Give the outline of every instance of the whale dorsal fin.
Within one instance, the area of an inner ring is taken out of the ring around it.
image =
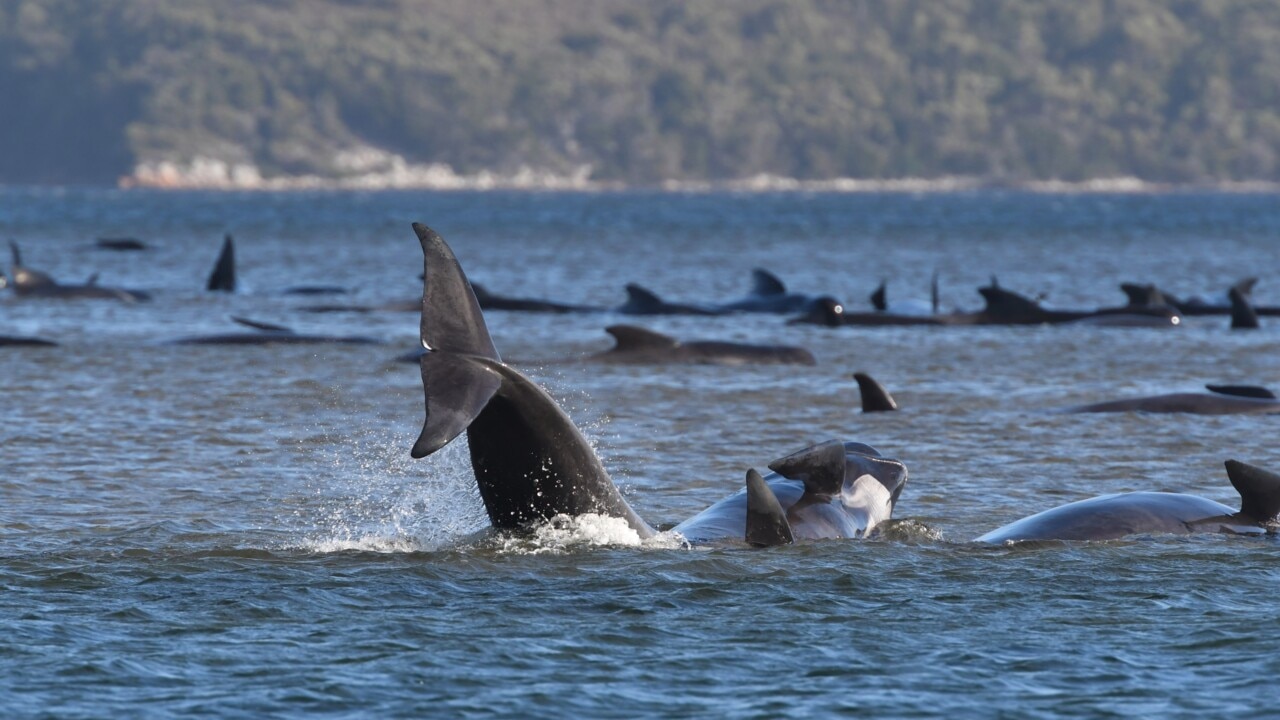
[[[1236,460],[1228,460],[1225,464],[1228,476],[1232,484],[1241,496],[1241,514],[1261,523],[1275,522],[1280,514],[1280,475]]]
[[[764,269],[758,268],[752,270],[753,286],[752,295],[768,296],[781,295],[786,294],[786,288],[782,281],[774,274]]]
[[[230,319],[234,322],[247,327],[264,332],[292,334],[295,332],[292,329],[285,326],[255,320],[239,316],[232,316]]]
[[[224,243],[206,285],[207,291],[234,292],[236,287],[236,278],[234,244],[231,234],[226,234],[224,238]]]
[[[887,301],[887,281],[882,280],[876,290],[870,296],[870,302],[876,310],[882,312],[888,310]]]
[[[476,297],[478,302],[482,304],[492,298],[492,294],[486,290],[483,286],[474,282],[471,282],[471,286],[473,293]]]
[[[1231,288],[1228,293],[1231,304],[1231,321],[1230,328],[1235,329],[1255,329],[1260,327],[1257,314],[1249,298],[1248,292],[1241,289],[1240,285]]]
[[[1277,399],[1277,396],[1270,390],[1262,386],[1244,385],[1224,385],[1206,384],[1206,389],[1213,393],[1233,396],[1264,399]]]
[[[475,294],[454,254],[438,233],[419,223],[414,223],[413,228],[419,239],[424,258],[424,273],[420,328],[421,345],[428,351],[420,359],[426,410],[423,430],[411,451],[412,458],[420,458],[434,453],[471,425],[502,386],[502,377],[490,365],[502,362],[489,334]]]
[[[1248,277],[1237,282],[1231,289],[1236,289],[1243,295],[1247,297],[1252,295],[1253,290],[1258,281],[1258,277]]]
[[[759,547],[768,547],[794,543],[794,537],[785,513],[775,495],[759,473],[753,469],[748,469],[746,477],[747,504],[745,528],[745,539],[747,543]]]
[[[635,283],[630,283],[625,286],[628,299],[624,307],[629,311],[635,313],[641,313],[660,310],[664,305],[663,301],[653,292]]]
[[[629,351],[667,349],[673,349],[679,346],[679,341],[669,336],[639,327],[630,325],[614,325],[606,328],[606,332],[615,337],[616,343],[614,350],[623,351]]]
[[[940,303],[939,280],[939,273],[935,270],[931,277],[930,289],[931,303],[931,309],[933,314],[938,315]]]
[[[15,241],[9,240],[9,244],[11,251],[11,266],[14,268],[18,268],[22,267],[22,261],[19,247]]]
[[[831,496],[840,493],[843,487],[846,460],[844,444],[839,441],[831,440],[804,449],[770,463],[768,468],[789,479],[803,481],[805,488],[805,495]]]
[[[978,289],[986,303],[986,310],[991,311],[1038,312],[1042,310],[1038,302],[1030,298],[1017,293],[1000,288],[993,276],[991,285]]]
[[[1122,283],[1120,287],[1127,297],[1129,305],[1143,307],[1155,307],[1169,304],[1161,291],[1153,284]]]
[[[862,412],[892,411],[898,409],[896,402],[887,390],[867,373],[857,372],[853,376],[859,385],[862,402]]]

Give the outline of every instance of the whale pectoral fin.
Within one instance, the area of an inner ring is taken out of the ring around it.
[[[285,326],[254,320],[238,316],[232,316],[231,320],[241,325],[257,330],[265,332],[278,333],[294,334],[293,330]]]
[[[785,286],[777,276],[770,272],[761,268],[752,269],[753,286],[751,294],[761,296],[769,296],[782,295],[786,294],[786,290]]]
[[[843,487],[846,463],[845,444],[836,440],[831,440],[807,448],[770,463],[768,468],[789,479],[803,481],[806,495],[832,496],[840,493]]]
[[[894,411],[898,409],[897,404],[888,391],[879,383],[866,373],[858,372],[853,375],[859,386],[862,402],[862,412]]]
[[[1228,460],[1225,464],[1229,479],[1241,497],[1241,514],[1260,523],[1274,523],[1280,516],[1280,475],[1236,460]]]
[[[1277,399],[1277,396],[1270,390],[1262,386],[1242,385],[1222,385],[1208,384],[1204,387],[1211,392],[1217,394],[1262,399]]]
[[[421,458],[436,452],[468,428],[484,409],[500,388],[502,380],[499,374],[485,366],[483,359],[453,353],[428,351],[420,359],[426,410],[423,430],[411,451],[412,458]]]
[[[757,471],[749,469],[746,476],[747,506],[745,528],[745,542],[757,547],[768,547],[794,543],[794,537],[785,513],[776,496]]]
[[[616,342],[615,351],[662,350],[673,349],[679,346],[679,342],[675,338],[639,327],[628,325],[614,325],[606,328],[606,332],[614,337]]]

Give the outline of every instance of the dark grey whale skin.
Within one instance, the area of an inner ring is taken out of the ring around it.
[[[419,360],[426,406],[424,427],[410,454],[415,458],[427,457],[466,431],[472,467],[491,524],[498,530],[517,531],[561,515],[599,514],[624,520],[643,540],[657,533],[628,505],[584,436],[558,404],[541,388],[502,361],[490,337],[479,304],[454,254],[439,234],[422,224],[413,224],[424,255],[424,283],[420,336],[425,351]],[[876,468],[876,480],[885,485],[874,494],[888,500],[889,513],[907,476],[901,463],[881,458],[866,445],[830,442],[779,459],[791,479],[775,473],[769,477],[776,493],[793,509],[800,507],[792,522],[797,537],[857,537],[856,518],[844,516],[834,500],[806,493],[804,476],[845,477],[847,466]],[[697,533],[691,541],[734,540],[741,542],[747,537],[745,492],[734,495],[710,509],[731,508],[718,514],[734,520]],[[865,491],[868,481],[860,474],[849,481]]]
[[[1181,413],[1207,415],[1251,414],[1265,414],[1280,413],[1280,400],[1216,393],[1171,393],[1166,394],[1108,401],[1067,408],[1063,412],[1076,413],[1144,412],[1149,413]]]
[[[1067,504],[1021,519],[978,537],[975,542],[1000,544],[1020,541],[1077,540],[1113,540],[1133,535],[1186,534],[1205,532],[1222,532],[1240,534],[1258,534],[1274,532],[1280,512],[1280,475],[1234,460],[1225,462],[1228,477],[1241,496],[1241,507],[1238,512],[1223,504],[1196,495],[1162,492],[1134,492],[1100,496]]]
[[[816,360],[810,351],[800,347],[780,345],[761,345],[709,340],[680,341],[674,338],[639,327],[627,325],[612,325],[605,330],[616,339],[615,347],[584,358],[590,362],[628,364],[702,364],[725,365],[766,364],[790,364],[815,365]]]
[[[29,268],[23,264],[20,250],[17,244],[11,241],[10,246],[12,259],[8,283],[18,297],[29,298],[74,299],[111,299],[129,303],[134,303],[149,300],[150,296],[146,292],[97,285],[93,281],[83,284],[61,284],[46,273]]]

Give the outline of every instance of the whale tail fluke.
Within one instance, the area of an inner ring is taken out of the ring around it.
[[[236,277],[234,243],[231,234],[226,234],[222,248],[206,284],[207,291],[216,292],[234,292],[236,288]]]
[[[776,496],[757,471],[749,469],[746,476],[747,505],[745,527],[745,541],[755,547],[769,547],[794,543],[794,537],[785,513]]]
[[[1275,523],[1280,517],[1280,475],[1236,460],[1227,460],[1225,464],[1229,480],[1241,496],[1241,513],[1251,519],[1263,524]]]
[[[853,375],[859,386],[862,402],[862,411],[865,413],[869,412],[894,411],[898,409],[897,403],[886,389],[878,382],[868,374],[862,372],[858,372]]]
[[[421,344],[426,351],[420,360],[426,407],[424,427],[411,452],[412,457],[420,458],[434,453],[470,426],[501,386],[501,376],[492,370],[491,364],[502,361],[489,334],[477,299],[456,257],[440,235],[425,225],[414,223],[413,228],[418,237],[424,257],[424,280],[420,329]]]

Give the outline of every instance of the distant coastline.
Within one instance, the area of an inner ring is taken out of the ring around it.
[[[658,183],[641,184],[592,179],[590,166],[582,166],[569,175],[526,167],[507,173],[488,171],[470,174],[459,173],[445,163],[412,164],[397,158],[384,168],[335,177],[312,175],[265,177],[252,165],[232,164],[200,157],[189,164],[158,163],[139,166],[133,174],[120,178],[116,186],[122,189],[208,190],[281,192],[314,190],[563,191],[598,192],[637,190],[652,190],[676,192],[749,192],[900,193],[942,193],[1002,190],[1056,194],[1149,194],[1191,192],[1270,194],[1280,193],[1280,181],[1227,181],[1207,183],[1175,183],[1150,181],[1134,177],[1096,178],[1078,181],[1052,180],[1011,181],[991,178],[957,176],[930,178],[913,177],[870,179],[862,178],[800,179],[760,173],[746,178],[705,181],[672,179]]]

